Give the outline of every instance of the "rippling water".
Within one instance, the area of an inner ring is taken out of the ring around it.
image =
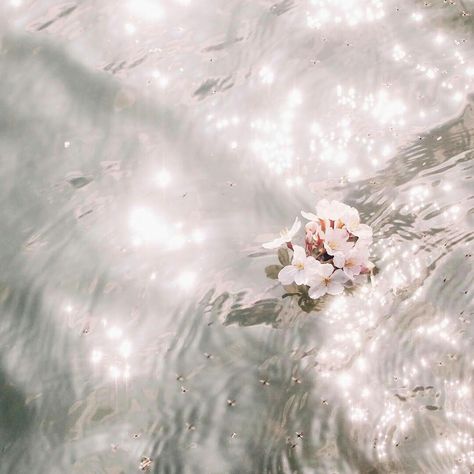
[[[0,6],[0,183],[2,234],[0,248],[0,473],[129,473],[147,470],[157,473],[466,473],[474,471],[473,312],[473,212],[474,62],[473,1],[284,0],[276,3],[264,0],[84,1],[61,3],[44,0],[5,0]],[[356,206],[375,232],[373,258],[378,270],[373,282],[348,295],[325,300],[316,312],[304,313],[263,271],[277,259],[259,245],[323,196]]]

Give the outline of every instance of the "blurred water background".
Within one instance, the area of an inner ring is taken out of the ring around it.
[[[0,5],[0,474],[126,474],[135,472],[216,474],[311,473],[468,473],[474,471],[474,367],[472,282],[474,97],[474,2],[470,0],[281,0],[81,0],[62,3],[46,0],[3,0]],[[320,310],[305,314],[263,270],[277,258],[260,245],[323,197],[353,204],[374,230],[373,260],[379,270],[373,283],[344,296],[327,299]]]

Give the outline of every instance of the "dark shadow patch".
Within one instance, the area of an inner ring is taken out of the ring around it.
[[[17,440],[28,430],[31,425],[34,413],[32,409],[26,405],[26,399],[25,394],[12,384],[7,378],[6,374],[0,369],[0,445],[5,446]]]
[[[227,41],[214,45],[208,47],[203,50],[205,52],[220,51],[225,49],[237,43],[242,41],[244,39],[243,37],[240,37]]]
[[[228,76],[221,79],[208,79],[197,88],[193,94],[193,96],[198,97],[200,101],[210,95],[230,89],[235,83],[231,82],[232,76]]]
[[[54,18],[48,21],[37,27],[36,31],[41,31],[46,29],[56,22],[56,21],[69,15],[74,12],[77,8],[77,5],[74,5],[74,6],[67,8],[61,12]]]

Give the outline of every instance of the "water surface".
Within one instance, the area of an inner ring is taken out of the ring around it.
[[[273,473],[467,473],[474,470],[472,248],[473,233],[474,39],[471,1],[285,0],[277,3],[261,0],[84,1],[61,3],[44,0],[5,0],[0,7],[0,181],[2,237],[0,247],[0,473],[131,473],[146,469],[156,473],[250,474]],[[341,200],[356,207],[375,233],[372,257],[379,271],[373,282],[341,297],[326,299],[317,312],[304,313],[263,270],[277,259],[259,245],[323,197]]]

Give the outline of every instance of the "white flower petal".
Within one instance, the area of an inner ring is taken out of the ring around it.
[[[343,271],[350,280],[353,280],[355,275],[358,275],[360,272],[361,267],[359,266],[354,266],[350,267],[344,267]]]
[[[336,295],[341,294],[344,290],[344,285],[341,284],[341,283],[330,281],[328,284],[327,289],[327,293],[331,295]]]
[[[354,279],[354,275],[353,270],[352,268],[345,267],[343,270],[346,275],[350,281]]]
[[[373,235],[372,228],[369,226],[365,224],[359,224],[356,229],[353,233],[362,240],[364,241],[371,240]]]
[[[278,275],[278,279],[282,284],[283,285],[289,285],[293,282],[298,271],[293,265],[288,265],[281,269]]]
[[[328,200],[324,199],[319,201],[318,202],[316,206],[317,215],[322,219],[329,219],[330,209],[330,204]]]
[[[322,276],[326,278],[329,278],[333,272],[334,267],[330,264],[321,264],[319,268],[319,271]]]
[[[321,267],[321,263],[313,257],[311,257],[313,256],[307,257],[305,264],[305,270],[310,273],[317,273],[319,270],[320,265]]]
[[[361,258],[366,259],[368,256],[369,251],[367,242],[362,240],[358,240],[354,246],[353,250],[352,248],[352,253],[355,255],[359,256]]]
[[[301,222],[299,220],[297,216],[291,228],[288,233],[290,237],[290,240],[299,230],[301,226]]]
[[[306,283],[306,274],[305,270],[297,270],[294,280],[297,285],[302,285]]]
[[[353,280],[352,280],[354,284],[362,284],[366,282],[367,280],[367,275],[365,274],[361,274],[354,276]]]
[[[295,244],[293,248],[294,250],[292,261],[292,263],[304,262],[306,259],[306,253],[304,248],[300,246],[296,245]]]
[[[325,277],[319,272],[314,272],[316,273],[312,273],[310,278],[307,279],[307,285],[310,286],[319,286],[319,285],[324,283],[325,281]]]
[[[310,221],[318,221],[319,219],[317,215],[309,212],[301,211],[301,215],[306,219]]]
[[[352,279],[362,271],[362,264],[358,264],[360,265],[355,265],[352,269]]]
[[[341,220],[351,233],[353,233],[353,230],[357,229],[360,223],[360,219],[358,211],[354,208],[349,208],[343,215]]]
[[[262,247],[266,249],[274,249],[279,247],[286,242],[281,238],[277,238],[269,242],[262,244]]]
[[[310,266],[310,267],[305,268],[305,284],[308,285],[312,282],[316,280],[321,281],[321,277],[318,271],[317,267]]]
[[[331,275],[330,282],[331,283],[336,283],[343,284],[348,281],[348,277],[344,272],[343,270],[337,270]]]
[[[339,251],[334,253],[334,257],[333,262],[336,267],[341,268],[344,266],[345,262],[345,257],[343,252],[342,252]]]
[[[286,243],[291,241],[291,240],[301,227],[301,223],[297,217],[294,222],[290,230],[285,229],[285,230],[281,232],[281,236],[277,238],[272,241],[265,243],[262,246],[267,249],[273,249],[277,248]]]
[[[313,299],[317,299],[326,294],[327,290],[327,289],[326,285],[322,284],[318,285],[311,286],[308,292],[309,296]]]

